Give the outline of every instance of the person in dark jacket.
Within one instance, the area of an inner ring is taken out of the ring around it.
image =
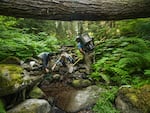
[[[38,57],[39,58],[42,60],[42,66],[45,72],[48,73],[49,72],[48,63],[51,58],[53,54],[49,52],[43,52],[39,54]]]

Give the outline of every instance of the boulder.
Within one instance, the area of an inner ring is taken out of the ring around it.
[[[50,113],[51,109],[51,106],[50,105],[46,100],[42,99],[29,99],[27,100],[26,100],[13,108],[7,111],[7,113]]]
[[[21,66],[13,64],[0,64],[0,96],[4,96],[7,95],[12,94],[27,87],[28,86],[33,86],[33,84],[37,84],[38,82],[42,80],[42,75],[40,76],[30,76],[27,74],[26,76],[23,69]]]
[[[21,63],[20,59],[16,57],[12,56],[10,56],[0,62],[2,64],[13,64],[20,65]]]
[[[137,89],[133,88],[124,87],[119,90],[116,100],[115,99],[116,106],[121,112],[122,113],[150,113],[150,85],[145,85],[142,87]]]
[[[69,92],[70,91],[64,92],[62,90],[61,94],[61,99],[59,100],[57,100],[57,104],[59,108],[63,109],[65,111],[70,113],[71,112],[77,112],[90,106],[91,106],[96,103],[99,97],[100,93],[104,91],[103,89],[97,86],[90,86],[88,87],[80,90]],[[62,95],[63,95],[65,96],[62,97]],[[59,96],[58,99],[60,98]]]
[[[20,66],[11,64],[0,64],[0,82],[1,80],[0,85],[0,96],[2,96],[10,94],[16,91],[17,88],[18,90],[18,88],[22,83],[23,82],[22,75],[23,70]]]

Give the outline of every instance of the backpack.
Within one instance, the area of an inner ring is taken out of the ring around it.
[[[87,51],[93,51],[95,47],[94,48],[94,43],[93,38],[92,38],[87,34],[82,34],[80,38],[81,42],[82,43],[85,50],[85,51],[89,52]]]
[[[85,46],[84,46],[87,51],[93,51],[95,47],[94,48],[94,44],[93,41],[88,42]]]

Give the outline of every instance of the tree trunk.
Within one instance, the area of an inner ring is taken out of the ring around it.
[[[40,19],[59,20],[114,20],[129,19],[146,17],[150,17],[150,0],[0,0],[0,15],[13,16],[17,17],[32,18]]]

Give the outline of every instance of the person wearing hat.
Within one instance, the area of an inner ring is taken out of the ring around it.
[[[43,52],[39,54],[38,57],[39,58],[40,58],[42,62],[42,66],[45,72],[48,73],[49,71],[48,67],[48,63],[51,58],[53,54],[49,52]]]

